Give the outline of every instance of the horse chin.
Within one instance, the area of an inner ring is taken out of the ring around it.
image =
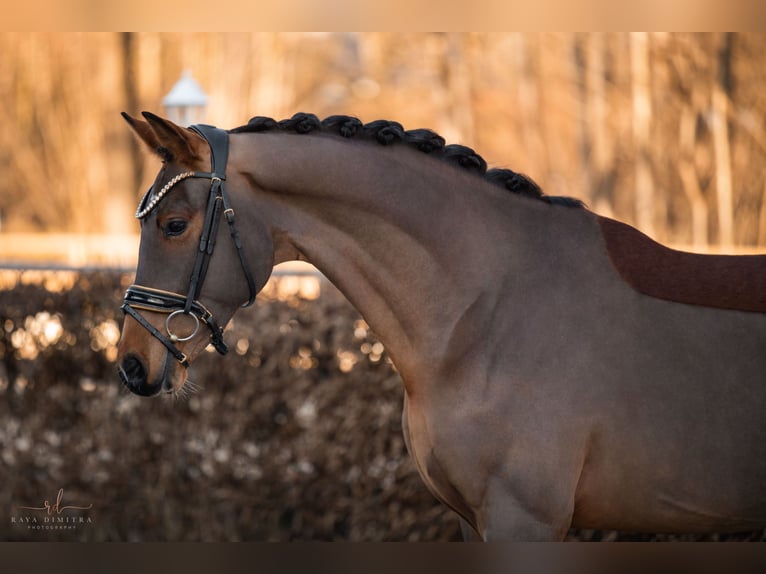
[[[181,393],[188,380],[188,369],[176,361],[170,353],[166,353],[162,371],[158,377],[157,381],[161,386],[161,393],[177,394]],[[202,338],[181,350],[186,353],[191,364],[198,355],[208,346],[209,342],[206,338]]]
[[[187,375],[187,369],[178,363],[168,351],[164,357],[162,369],[155,379],[152,386],[159,389],[158,394],[171,394],[176,393],[182,388],[186,381]]]
[[[135,393],[147,397],[167,395],[177,395],[180,393],[187,381],[187,369],[180,364],[175,359],[170,353],[166,353],[162,361],[159,371],[150,380],[149,384],[144,385],[137,389],[130,389]]]

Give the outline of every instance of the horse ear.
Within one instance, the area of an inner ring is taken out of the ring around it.
[[[204,139],[190,129],[181,127],[170,121],[149,112],[141,112],[156,138],[159,147],[165,152],[169,152],[171,157],[180,163],[190,165],[203,160],[207,145]]]
[[[150,125],[146,122],[142,120],[134,118],[125,112],[122,112],[121,115],[131,127],[136,135],[144,142],[153,153],[157,153],[160,146],[160,143]]]

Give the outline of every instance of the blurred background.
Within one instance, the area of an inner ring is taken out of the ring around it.
[[[766,36],[757,34],[585,33],[581,34],[261,33],[1,33],[0,40],[0,420],[0,540],[450,540],[459,537],[456,518],[427,493],[403,447],[400,424],[402,387],[383,346],[337,290],[310,268],[285,268],[273,277],[253,308],[239,313],[225,336],[233,350],[226,358],[205,353],[190,374],[202,390],[181,398],[149,401],[123,392],[116,381],[114,361],[121,323],[120,300],[136,262],[139,228],[133,216],[138,198],[154,178],[159,162],[140,149],[118,112],[167,112],[162,102],[184,73],[189,73],[208,97],[199,119],[228,129],[257,114],[282,119],[298,111],[398,120],[407,129],[427,126],[451,142],[472,146],[492,166],[513,168],[534,178],[548,194],[581,197],[594,211],[631,223],[659,241],[694,251],[766,252]],[[91,520],[69,528],[29,528],[23,519],[44,514],[20,508],[54,501],[63,488],[63,505],[93,505],[89,510],[67,511]],[[571,539],[664,539],[656,535],[573,531]],[[764,532],[740,534],[736,539],[763,539]]]
[[[138,194],[152,181],[158,163],[138,149],[118,112],[163,111],[162,100],[186,69],[209,96],[204,121],[228,128],[244,124],[254,114],[282,119],[302,110],[322,117],[335,113],[357,114],[362,120],[395,119],[407,128],[430,127],[452,142],[472,146],[493,166],[507,166],[532,176],[548,194],[579,196],[595,211],[627,221],[660,241],[697,249],[753,248],[766,242],[766,165],[766,57],[766,35],[725,33],[695,34],[638,33],[530,34],[277,33],[225,34],[93,33],[0,34],[0,163],[4,176],[0,184],[0,256],[10,257],[9,249],[34,249],[34,240],[15,241],[16,234],[56,234],[55,250],[79,236],[90,235],[66,257],[83,262],[96,258],[130,259],[135,247],[120,246],[138,231],[132,216]]]

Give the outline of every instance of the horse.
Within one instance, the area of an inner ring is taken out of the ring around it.
[[[225,130],[205,125],[182,127],[146,111],[141,119],[122,114],[136,135],[162,160],[162,167],[138,209],[141,233],[135,284],[127,289],[122,307],[125,316],[117,361],[122,383],[140,396],[179,391],[185,384],[188,366],[211,342],[220,353],[227,352],[222,329],[239,307],[251,303],[277,263],[298,259],[312,262],[355,306],[387,349],[404,385],[402,424],[407,449],[430,492],[459,516],[467,540],[561,541],[571,527],[665,533],[696,533],[755,530],[766,526],[766,256],[699,255],[668,249],[627,224],[597,215],[576,199],[546,196],[531,178],[508,169],[491,169],[472,148],[450,144],[429,129],[405,130],[400,123],[382,120],[364,124],[355,117],[302,114],[280,121],[258,116],[238,128]]]

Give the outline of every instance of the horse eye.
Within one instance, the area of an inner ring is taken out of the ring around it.
[[[163,232],[165,236],[178,236],[184,233],[187,227],[187,222],[183,220],[175,219],[176,220],[171,220],[165,224],[163,228]]]

